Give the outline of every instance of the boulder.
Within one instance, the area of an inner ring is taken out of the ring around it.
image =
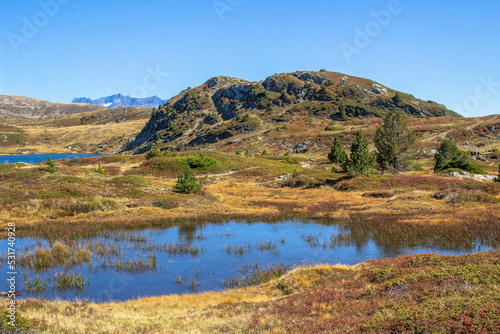
[[[387,90],[386,88],[382,86],[377,84],[373,84],[372,87],[372,92],[376,94],[387,94]]]
[[[304,153],[308,151],[308,146],[311,145],[311,141],[307,140],[309,141],[305,141],[294,146],[293,149],[289,150],[289,153],[292,154]]]

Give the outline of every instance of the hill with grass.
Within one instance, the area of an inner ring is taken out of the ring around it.
[[[171,147],[191,147],[231,140],[242,134],[255,133],[280,126],[286,126],[302,118],[318,120],[324,124],[361,119],[374,119],[382,117],[388,110],[401,111],[414,118],[446,117],[461,117],[460,115],[433,101],[423,101],[409,94],[398,92],[368,79],[327,71],[313,72],[300,71],[293,73],[275,74],[260,82],[251,82],[241,79],[221,76],[212,78],[199,87],[186,89],[163,105],[159,110],[154,110],[151,118],[133,142],[123,147],[123,151],[146,152],[155,146],[158,141]]]
[[[0,95],[0,115],[17,116],[33,119],[37,119],[58,116],[95,111],[103,109],[105,107],[90,104],[80,103],[55,103],[37,99],[26,97],[10,95]]]
[[[0,115],[0,154],[37,153],[114,153],[116,149],[131,141],[134,137],[145,125],[151,114],[151,108],[127,107],[120,107],[109,109],[103,108],[99,110],[67,115],[61,115],[36,119],[9,115]]]

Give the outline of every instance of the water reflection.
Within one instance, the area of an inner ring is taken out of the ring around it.
[[[178,229],[178,239],[186,242],[186,243],[191,245],[197,233],[198,228],[199,228],[201,232],[202,226],[190,225],[186,226],[180,226]]]
[[[219,290],[224,288],[223,284],[233,277],[246,275],[244,268],[279,266],[286,267],[315,263],[344,264],[350,265],[381,257],[392,257],[404,254],[427,253],[432,252],[448,255],[461,254],[499,248],[500,235],[498,224],[482,226],[423,226],[404,224],[388,224],[384,222],[362,224],[354,222],[332,225],[311,222],[287,221],[275,224],[257,223],[236,223],[194,225],[158,230],[107,232],[97,237],[73,241],[55,241],[50,243],[44,239],[18,239],[17,246],[19,257],[18,276],[21,280],[25,297],[59,298],[64,299],[84,298],[94,301],[124,300],[145,296],[189,293],[194,291]],[[0,276],[7,274],[6,253],[0,255]],[[127,281],[127,289],[109,289],[110,282]],[[57,284],[61,277],[75,278],[75,282],[68,281],[64,289],[59,289]],[[0,240],[0,250],[7,249],[7,240]],[[83,274],[85,282],[80,281]]]

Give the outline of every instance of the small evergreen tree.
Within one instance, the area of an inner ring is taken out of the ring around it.
[[[47,172],[54,173],[58,171],[58,168],[55,167],[55,162],[51,159],[50,155],[46,163],[48,167],[46,169]]]
[[[397,104],[405,102],[404,101],[404,100],[402,96],[399,92],[396,92],[395,96],[392,98],[393,102]]]
[[[103,169],[100,163],[99,162],[98,167],[95,171],[96,173],[104,175],[108,175],[107,174],[106,170]]]
[[[333,142],[333,146],[331,147],[331,151],[328,155],[328,158],[330,162],[344,164],[342,163],[349,159],[347,154],[342,147],[341,143],[339,139],[338,135],[336,135]]]
[[[499,169],[498,173],[499,173],[498,177],[497,177],[493,180],[496,182],[500,182],[500,166],[499,164]]]
[[[161,156],[161,152],[155,147],[153,149],[149,150],[146,154],[146,159],[152,159],[152,158]]]
[[[448,139],[444,139],[441,143],[435,156],[435,161],[434,172],[439,171],[451,168],[456,168],[468,171],[474,173],[486,173],[476,162],[472,161],[469,155],[464,151],[459,148],[457,144],[453,141]]]
[[[379,166],[383,171],[389,168],[396,172],[403,170],[408,167],[408,162],[410,157],[410,153],[416,140],[416,136],[415,131],[408,127],[405,116],[400,112],[393,112],[389,111],[386,115],[383,123],[377,128],[374,139],[375,145],[377,149],[376,160]]]
[[[373,167],[374,159],[368,148],[369,144],[367,139],[364,136],[361,130],[356,133],[356,140],[352,143],[351,147],[350,164],[350,172],[359,175],[368,175]]]
[[[178,180],[175,186],[175,189],[182,193],[189,194],[198,192],[200,188],[200,184],[198,183],[197,182],[195,177],[191,169],[188,167],[184,175],[180,175],[178,176]]]

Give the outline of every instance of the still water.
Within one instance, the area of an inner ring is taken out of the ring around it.
[[[0,155],[0,163],[24,163],[37,164],[41,159],[46,162],[50,156],[52,160],[69,159],[89,157],[104,156],[99,154],[27,154],[25,155]]]
[[[222,224],[207,224],[200,226],[184,228],[174,227],[161,230],[152,229],[139,231],[110,232],[98,237],[78,241],[78,247],[89,247],[92,260],[85,263],[41,269],[18,265],[18,290],[24,291],[23,297],[33,297],[49,299],[57,298],[71,300],[79,298],[99,302],[134,299],[140,297],[170,294],[181,294],[212,290],[224,290],[223,280],[248,275],[248,267],[263,269],[278,265],[288,268],[300,265],[320,263],[352,265],[372,259],[384,257],[393,257],[404,254],[435,253],[446,255],[456,255],[492,249],[489,245],[474,240],[462,249],[435,246],[423,246],[413,243],[409,247],[399,242],[393,243],[366,235],[359,240],[337,225],[324,225],[312,222],[286,221],[274,224],[229,222]],[[63,273],[83,274],[87,281],[84,289],[80,291],[73,289],[59,289],[50,282]],[[34,249],[49,247],[48,239],[18,238],[16,244],[18,263],[23,254],[35,253]],[[26,282],[35,278],[45,280],[48,285],[42,292],[26,292]],[[7,277],[8,268],[6,261],[7,240],[0,240],[0,254],[3,258],[0,273],[0,277]],[[145,263],[153,257],[155,265],[142,270],[127,270],[123,263]],[[104,245],[115,250],[107,255],[97,254]],[[0,289],[5,290],[4,283]]]

